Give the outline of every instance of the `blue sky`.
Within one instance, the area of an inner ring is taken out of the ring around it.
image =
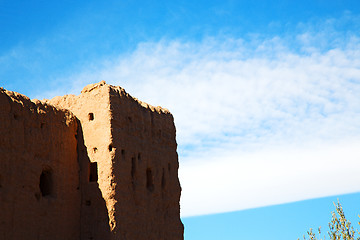
[[[84,85],[104,80],[110,84],[122,86],[132,95],[153,105],[160,105],[169,109],[175,117],[180,165],[179,173],[182,186],[181,212],[185,225],[186,239],[264,239],[264,235],[254,234],[254,230],[245,224],[247,219],[263,233],[269,232],[266,239],[281,239],[275,229],[282,229],[285,239],[297,239],[311,227],[323,226],[333,209],[332,202],[338,197],[345,202],[345,211],[359,215],[360,178],[358,171],[360,164],[360,20],[360,3],[356,1],[284,1],[114,1],[8,1],[0,0],[0,86],[26,95],[32,98],[51,98],[57,95],[78,94]],[[269,225],[261,216],[275,216],[267,219],[278,225]],[[290,226],[292,216],[298,216],[295,223]],[[205,235],[207,229],[210,236]]]

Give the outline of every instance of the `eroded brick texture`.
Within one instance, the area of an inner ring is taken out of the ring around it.
[[[52,106],[37,101],[33,102],[24,95],[0,89],[0,229],[0,239],[8,240],[29,239],[80,239],[80,209],[80,190],[78,173],[79,167],[77,160],[77,121],[73,114],[66,110],[59,110]]]
[[[25,96],[1,89],[0,102],[0,204],[0,239],[79,239],[84,240],[131,239],[178,240],[183,239],[183,226],[180,220],[180,210],[179,203],[181,190],[178,178],[178,160],[173,117],[167,109],[151,106],[132,97],[122,88],[108,85],[104,81],[85,87],[80,95],[68,95],[42,101],[31,101]]]

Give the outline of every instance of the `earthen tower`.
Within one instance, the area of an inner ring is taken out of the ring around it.
[[[119,239],[135,240],[139,239],[176,240],[183,239],[183,226],[180,220],[179,203],[181,189],[178,178],[178,159],[176,150],[175,129],[173,118],[169,111],[160,107],[153,107],[132,97],[121,88],[107,85],[105,81],[85,87],[79,96],[70,95],[42,101],[32,100],[21,94],[0,89],[0,238],[5,240],[32,239],[106,240]]]

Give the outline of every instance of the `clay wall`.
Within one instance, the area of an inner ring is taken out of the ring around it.
[[[95,201],[98,197],[98,193],[94,194],[96,186],[100,189],[107,211],[109,233],[104,225],[99,232],[106,232],[106,236],[110,239],[153,239],[162,240],[183,239],[183,226],[180,220],[180,210],[179,203],[181,190],[178,178],[178,158],[176,150],[175,129],[173,117],[168,110],[158,107],[153,107],[132,97],[121,88],[108,85],[104,82],[86,86],[79,96],[69,95],[52,99],[50,103],[61,108],[69,109],[79,118],[82,128],[88,158],[80,161],[97,163],[98,175],[97,183],[92,183],[86,180],[89,176],[82,177],[84,190],[83,195],[82,214],[82,219],[91,219],[84,224],[82,233],[83,239],[87,239],[91,236],[95,239],[106,239],[95,237],[97,230],[97,223],[91,222],[99,218],[97,217],[90,218],[84,214],[87,210],[90,214],[93,208],[104,210],[104,203],[100,201]],[[87,200],[91,200],[91,207],[84,204]],[[103,216],[103,212],[97,211],[96,216]],[[93,189],[87,191],[92,185]]]
[[[91,86],[85,87],[80,96],[68,95],[61,97],[56,97],[47,102],[61,109],[68,109],[76,115],[79,120],[80,128],[83,133],[78,135],[84,137],[78,141],[85,144],[80,144],[79,153],[81,192],[81,240],[103,240],[112,239],[111,235],[114,222],[114,213],[113,209],[114,201],[113,195],[114,189],[113,169],[111,160],[112,152],[108,149],[111,141],[109,86],[105,86],[101,88],[97,87],[93,88]]]
[[[158,239],[168,240],[183,239],[183,226],[180,220],[180,210],[179,203],[181,190],[178,178],[178,158],[176,150],[175,129],[173,118],[169,111],[160,107],[154,107],[133,98],[120,87],[112,87],[110,91],[111,123],[112,143],[114,150],[114,156],[113,161],[116,186],[115,191],[115,215],[117,239]]]
[[[0,88],[0,239],[9,240],[30,239],[38,240],[59,239],[79,240],[80,236],[80,197],[77,155],[77,119],[67,110],[60,111],[51,106],[36,101],[32,102],[26,96]]]
[[[176,150],[175,129],[173,118],[169,111],[160,107],[153,107],[132,97],[121,88],[108,85],[103,81],[85,87],[79,96],[70,95],[42,101],[32,101],[23,95],[0,89],[0,239],[50,239],[113,240],[117,239],[176,240],[183,239],[183,226],[180,220],[180,208],[179,203],[181,190],[178,178],[178,158]]]

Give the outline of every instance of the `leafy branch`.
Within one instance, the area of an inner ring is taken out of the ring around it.
[[[337,204],[334,203],[335,209],[336,207],[336,212],[332,212],[332,219],[329,224],[329,229],[328,233],[330,240],[360,240],[360,234],[359,229],[355,231],[350,221],[346,219],[343,209],[341,205],[338,200]],[[304,234],[303,239],[306,240],[326,240],[326,238],[324,235],[321,239],[322,231],[321,233],[321,228],[318,229],[318,237],[315,235],[317,235],[310,227],[310,229],[307,233],[307,238]],[[360,221],[358,224],[360,225]]]

